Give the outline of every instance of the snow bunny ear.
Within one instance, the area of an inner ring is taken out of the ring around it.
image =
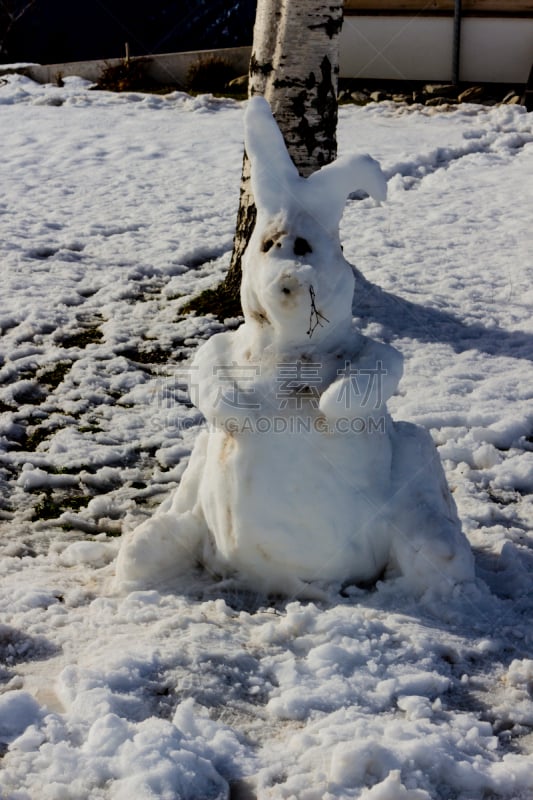
[[[308,211],[321,221],[322,225],[331,232],[338,229],[347,199],[350,193],[357,189],[363,190],[377,202],[382,202],[386,200],[387,192],[387,181],[377,161],[366,154],[343,156],[334,162],[323,167],[306,179],[306,204]]]
[[[257,207],[270,215],[279,212],[286,202],[307,212],[324,228],[332,233],[337,232],[348,195],[356,189],[362,189],[380,203],[386,199],[386,179],[378,163],[368,155],[357,155],[345,156],[322,168],[305,179],[300,176],[288,153],[281,133],[273,116],[268,102],[260,95],[249,99],[245,120],[245,147],[251,163],[251,173],[252,189]]]
[[[272,215],[280,211],[280,198],[287,193],[290,184],[299,178],[298,172],[288,153],[281,133],[273,116],[268,102],[262,96],[254,96],[249,100],[245,118],[245,148],[251,163],[251,178],[253,195],[258,208]]]

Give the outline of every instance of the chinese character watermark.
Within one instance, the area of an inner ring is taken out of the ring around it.
[[[256,389],[252,386],[246,389],[242,386],[247,382],[253,382],[254,378],[260,376],[261,370],[259,365],[241,364],[233,361],[231,365],[213,365],[213,375],[219,385],[216,400],[217,404],[222,401],[228,406],[237,409],[261,409],[261,404],[252,400],[250,396],[256,394]]]
[[[277,375],[276,380],[278,384],[276,399],[280,401],[278,407],[280,411],[289,408],[301,411],[305,399],[314,409],[318,409],[320,396],[319,387],[323,381],[320,373],[321,363],[299,361],[277,364]]]
[[[277,434],[284,433],[317,433],[346,435],[369,433],[384,433],[386,415],[372,415],[369,411],[383,408],[383,379],[388,373],[379,359],[373,367],[355,367],[346,359],[343,368],[337,370],[338,392],[336,401],[346,409],[346,414],[332,421],[320,413],[320,398],[323,387],[322,363],[299,360],[276,364],[273,377],[263,387],[260,383],[262,372],[261,365],[232,363],[213,365],[212,380],[215,386],[214,419],[210,424],[215,429],[235,433]],[[151,402],[155,402],[160,423],[166,429],[183,431],[207,424],[199,410],[202,386],[198,366],[190,365],[159,378],[151,393]],[[273,389],[270,396],[264,393],[269,386]]]
[[[353,398],[355,398],[357,407],[365,408],[369,405],[369,401],[373,400],[373,407],[376,411],[381,407],[383,400],[383,377],[388,374],[381,360],[377,360],[375,367],[367,367],[363,368],[353,367],[351,361],[345,361],[344,368],[337,371],[338,378],[346,378],[350,380],[342,381],[337,398],[338,403],[343,402],[345,410],[353,407]]]

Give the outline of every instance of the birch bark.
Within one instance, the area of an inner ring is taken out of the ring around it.
[[[315,0],[259,0],[257,7],[253,49],[250,67],[250,95],[261,94],[268,100],[286,143],[290,155],[302,176],[306,177],[324,164],[331,162],[336,156],[338,53],[338,40],[342,22],[342,1],[334,0],[326,3]]]

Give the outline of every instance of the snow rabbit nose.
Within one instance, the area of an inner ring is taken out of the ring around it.
[[[286,274],[281,276],[277,283],[280,292],[283,298],[287,299],[291,296],[295,296],[300,292],[303,287],[294,274]]]

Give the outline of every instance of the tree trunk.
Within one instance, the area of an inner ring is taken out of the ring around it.
[[[336,158],[337,92],[339,64],[339,36],[342,25],[342,0],[330,0],[326,3],[315,0],[258,0],[249,77],[249,95],[261,94],[268,100],[286,143],[288,151],[301,175],[305,177]],[[255,225],[256,211],[251,191],[248,159],[244,154],[239,207],[231,264],[224,282],[214,290],[206,292],[189,306],[190,310],[210,311],[222,318],[240,315],[241,260]]]
[[[336,158],[337,95],[338,63],[338,41],[342,23],[342,1],[324,3],[314,0],[259,0],[257,7],[253,49],[250,68],[250,95],[261,94],[269,101],[275,118],[283,135],[290,155],[301,175],[306,177],[324,164],[329,163]]]

